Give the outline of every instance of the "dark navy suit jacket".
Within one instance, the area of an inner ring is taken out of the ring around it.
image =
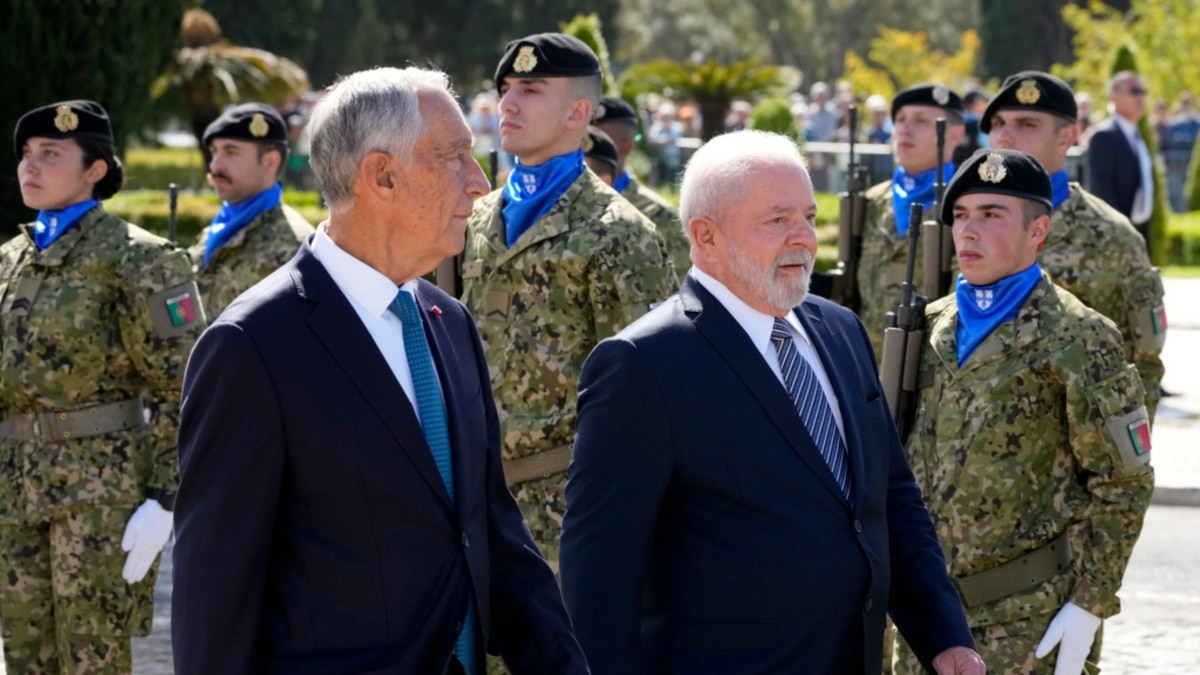
[[[555,579],[533,543],[505,483],[500,461],[498,423],[482,349],[471,317],[458,302],[422,280],[415,294],[445,396],[457,494],[452,505],[410,402],[352,306],[305,243],[292,261],[243,295],[202,335],[191,356],[185,376],[180,435],[181,484],[176,509],[172,633],[176,673],[384,673],[424,675],[446,671],[471,591],[476,598],[483,639],[506,658],[514,673],[586,673],[583,655],[572,634]]]
[[[1087,190],[1107,203],[1128,218],[1132,215],[1135,195],[1141,180],[1141,168],[1136,151],[1114,119],[1110,117],[1099,123],[1089,142],[1086,155],[1087,167]]]
[[[739,324],[711,294],[689,276],[679,294],[594,350],[581,375],[577,437],[566,492],[567,506],[561,550],[561,572],[568,609],[595,675],[856,673],[879,674],[885,613],[889,612],[925,663],[947,647],[973,644],[957,594],[949,582],[938,541],[889,416],[866,332],[852,312],[811,295],[796,311],[813,342],[837,394],[845,431],[855,501],[847,503],[785,390]]]

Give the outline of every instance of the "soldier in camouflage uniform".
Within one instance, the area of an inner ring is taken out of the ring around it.
[[[663,259],[660,240],[652,223],[584,166],[581,142],[600,90],[600,65],[591,50],[576,38],[548,32],[510,42],[494,76],[501,93],[501,146],[519,159],[505,186],[478,200],[469,220],[463,267],[463,301],[474,315],[485,347],[501,423],[506,478],[544,555],[556,568],[563,507],[562,495],[573,436],[577,380],[584,360],[596,343],[620,330],[673,292],[678,285],[671,263]]]
[[[1039,261],[1054,283],[1073,293],[1080,301],[1112,320],[1121,331],[1127,360],[1136,366],[1146,392],[1146,405],[1153,422],[1164,370],[1160,355],[1165,342],[1167,325],[1163,301],[1164,291],[1158,270],[1152,267],[1143,240],[1126,217],[1070,180],[1064,168],[1067,151],[1075,144],[1079,133],[1076,124],[1077,106],[1072,89],[1059,78],[1039,71],[1027,71],[1011,75],[985,111],[980,128],[989,134],[992,147],[1013,148],[1033,155],[1052,177],[1054,207],[1050,232]]]
[[[258,103],[246,103],[229,109],[206,128],[202,141],[211,151],[208,179],[222,200],[222,208],[189,252],[195,266],[196,279],[209,316],[216,317],[240,294],[292,258],[301,242],[315,230],[298,212],[282,203],[282,187],[276,179],[288,156],[286,125],[274,107]]]
[[[677,208],[653,189],[640,183],[627,169],[625,162],[634,145],[638,132],[638,119],[633,107],[623,100],[615,96],[603,95],[600,100],[594,124],[612,138],[618,151],[618,160],[613,188],[618,192],[654,223],[664,240],[677,275],[682,277],[691,266],[690,255],[690,244],[681,224]]]
[[[858,279],[861,297],[859,315],[867,330],[877,357],[881,357],[885,316],[900,304],[908,246],[905,238],[911,203],[921,203],[927,211],[933,206],[938,161],[943,163],[944,179],[948,181],[955,169],[949,160],[964,133],[962,98],[945,86],[922,83],[897,94],[890,105],[894,131],[891,139],[896,167],[893,178],[870,188],[865,194],[866,204]],[[936,121],[940,116],[948,120],[943,157],[937,158]],[[919,283],[922,276],[922,255],[917,255],[914,279]]]
[[[1075,675],[1097,666],[1089,651],[1103,619],[1119,611],[1117,592],[1153,490],[1148,416],[1137,370],[1126,361],[1120,335],[1111,322],[1056,285],[1035,261],[1050,227],[1051,179],[1030,154],[1002,149],[978,153],[963,165],[948,188],[942,219],[952,223],[961,272],[955,293],[928,306],[915,423],[905,451],[937,529],[950,573],[958,585],[978,649],[992,673],[1051,673]],[[911,652],[901,643],[896,673],[922,673]]]
[[[188,257],[169,242],[106,213],[99,203],[119,190],[123,180],[107,115],[94,101],[68,101],[33,110],[18,121],[14,145],[21,159],[18,173],[25,205],[40,210],[38,218],[0,248],[0,580],[0,611],[8,673],[132,672],[130,637],[150,633],[157,555],[169,536],[177,478],[176,431],[180,384],[186,357],[205,322]]]

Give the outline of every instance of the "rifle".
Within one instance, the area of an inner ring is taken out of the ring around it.
[[[169,200],[169,212],[167,238],[172,242],[176,242],[176,224],[177,202],[179,187],[176,183],[170,183],[168,188]]]
[[[906,438],[914,421],[921,350],[924,342],[926,297],[916,293],[916,287],[913,278],[920,234],[920,227],[910,227],[907,234],[908,242],[905,280],[901,286],[902,300],[896,311],[887,313],[880,372],[880,377],[891,413],[902,440]],[[912,204],[910,223],[921,222],[923,207],[919,204]]]
[[[494,146],[489,150],[488,159],[488,174],[490,187],[495,190],[496,186],[499,159],[498,156],[498,151]]]
[[[847,170],[847,190],[839,194],[838,253],[838,266],[828,273],[832,285],[829,298],[835,302],[857,313],[862,305],[856,272],[861,258],[866,199],[862,194],[866,186],[866,168],[861,165],[855,153],[855,149],[858,120],[858,107],[852,104],[849,108],[849,162]]]
[[[943,159],[944,155],[946,122],[945,118],[938,118],[936,122],[937,164],[935,190],[935,202],[933,208],[933,218],[922,223],[921,227],[925,229],[925,238],[923,264],[923,290],[927,299],[936,299],[949,293],[951,259],[954,249],[951,229],[940,222],[942,205],[946,188]]]

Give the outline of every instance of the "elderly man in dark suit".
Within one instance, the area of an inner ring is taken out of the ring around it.
[[[1152,158],[1140,134],[1138,123],[1145,113],[1147,91],[1138,75],[1131,71],[1121,71],[1112,77],[1109,84],[1109,96],[1115,114],[1096,125],[1095,130],[1090,139],[1086,155],[1087,171],[1087,189],[1130,219],[1135,228],[1145,238],[1153,209],[1154,177]]]
[[[499,430],[484,355],[473,321],[457,301],[418,278],[461,249],[474,198],[487,192],[487,181],[470,152],[471,134],[442,73],[410,68],[369,70],[352,75],[330,88],[311,119],[313,169],[332,213],[291,262],[242,295],[200,339],[187,367],[180,436],[181,484],[176,510],[175,578],[172,626],[176,673],[296,673],[481,674],[484,650],[503,655],[512,673],[587,673],[584,657],[573,635],[552,573],[537,551],[505,483],[499,456]]]
[[[863,325],[843,307],[805,295],[816,246],[814,192],[802,158],[792,141],[777,135],[744,130],[718,137],[696,153],[683,176],[680,212],[689,232],[693,268],[676,296],[594,350],[581,373],[578,433],[567,488],[561,566],[565,599],[582,645],[596,675],[835,673],[879,674],[885,616],[888,612],[923,661],[941,673],[983,673],[955,591],[948,580],[935,534],[882,399],[874,357]]]

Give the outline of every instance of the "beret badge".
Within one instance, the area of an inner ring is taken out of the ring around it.
[[[1032,105],[1038,102],[1041,97],[1041,92],[1035,80],[1031,79],[1026,79],[1021,82],[1020,86],[1014,95],[1020,103],[1026,105]]]
[[[944,106],[948,104],[950,99],[950,92],[948,88],[938,84],[932,91],[932,97],[940,106]]]
[[[255,113],[252,117],[251,121],[249,125],[249,130],[252,135],[260,138],[266,136],[269,131],[269,126],[263,114],[261,113]]]
[[[59,131],[64,133],[75,130],[78,126],[79,122],[79,118],[68,105],[61,105],[56,108],[56,116],[54,120],[54,125]]]
[[[1005,166],[1003,157],[999,154],[995,153],[989,153],[985,161],[979,167],[978,172],[981,180],[991,183],[1000,183],[1007,175],[1007,170]]]
[[[534,53],[534,47],[530,45],[526,45],[519,48],[518,53],[513,63],[513,70],[519,73],[528,73],[538,66],[538,60]]]

